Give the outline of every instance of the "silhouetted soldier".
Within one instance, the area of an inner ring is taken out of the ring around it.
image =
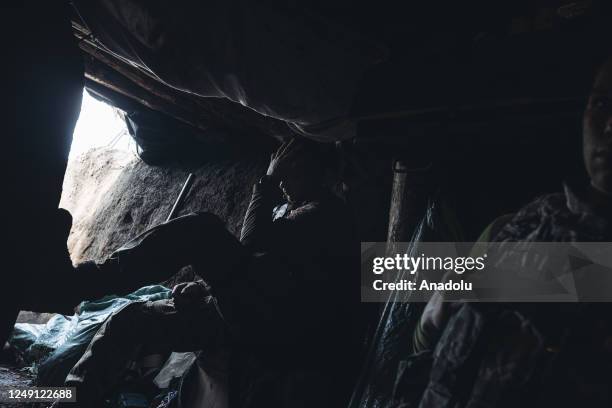
[[[266,175],[255,185],[239,241],[228,232],[218,218],[208,213],[193,214],[173,220],[154,229],[120,251],[104,265],[89,264],[79,267],[106,276],[111,282],[117,279],[133,288],[165,279],[179,268],[191,264],[206,282],[193,282],[176,285],[172,300],[131,304],[112,316],[97,333],[84,355],[68,376],[67,384],[77,386],[80,403],[86,406],[100,401],[101,396],[111,388],[119,373],[138,347],[157,352],[205,350],[207,354],[228,346],[232,348],[233,362],[230,371],[234,383],[248,383],[265,372],[269,380],[262,391],[250,396],[233,391],[234,398],[245,399],[242,406],[274,406],[275,395],[293,395],[295,404],[310,401],[310,406],[337,406],[348,399],[351,383],[352,365],[359,361],[356,354],[360,339],[356,322],[359,303],[359,280],[354,262],[359,247],[354,241],[353,226],[345,205],[324,186],[325,165],[315,146],[293,140],[284,144],[273,156]],[[281,192],[287,202],[275,207]],[[287,399],[280,406],[295,406]],[[266,401],[256,400],[265,395]]]
[[[469,304],[443,303],[443,294],[437,293],[430,300],[415,332],[414,347],[416,352],[435,351],[432,378],[439,383],[426,385],[444,397],[437,400],[438,405],[461,396],[471,396],[470,405],[487,395],[506,396],[507,406],[515,406],[530,401],[537,406],[539,400],[550,406],[575,406],[582,403],[591,406],[608,406],[612,401],[609,385],[612,378],[610,374],[612,327],[612,311],[606,303],[521,304]],[[506,216],[495,221],[488,229],[490,237],[484,241],[509,243],[566,242],[612,242],[612,57],[602,66],[595,80],[583,117],[583,149],[585,166],[591,181],[586,185],[565,184],[564,192],[539,197],[510,218]],[[466,372],[476,368],[480,370],[473,384],[465,382],[461,388],[447,393],[440,381],[453,377],[452,370]],[[520,329],[506,324],[504,335],[494,324],[504,316],[520,316]],[[487,329],[479,333],[469,320],[472,315],[481,318],[479,325]],[[427,390],[422,405],[426,405],[437,398]],[[481,355],[476,352],[486,345],[487,351]],[[460,347],[462,352],[453,349],[453,345]],[[478,347],[468,356],[471,347]],[[493,400],[486,402],[497,406]]]

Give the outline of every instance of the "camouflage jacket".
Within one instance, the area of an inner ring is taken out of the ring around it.
[[[435,347],[412,356],[401,365],[395,388],[395,402],[402,407],[456,407],[573,406],[605,407],[612,406],[612,307],[608,304],[569,303],[563,304],[485,304],[467,303],[460,306],[449,318]],[[510,219],[499,225],[492,242],[573,242],[612,241],[610,207],[590,204],[588,189],[579,189],[566,185],[563,193],[546,195],[538,198],[523,208]]]

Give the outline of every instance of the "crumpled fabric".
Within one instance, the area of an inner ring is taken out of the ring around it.
[[[45,324],[17,323],[9,341],[10,346],[23,356],[24,360],[34,365],[37,376],[36,383],[41,385],[60,386],[73,365],[77,362],[100,327],[111,314],[134,302],[154,301],[169,298],[171,290],[158,284],[141,288],[123,297],[107,296],[97,300],[83,302],[79,305],[77,313],[71,316],[55,315]]]

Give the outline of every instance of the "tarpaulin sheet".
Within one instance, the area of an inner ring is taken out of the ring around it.
[[[43,385],[61,385],[69,371],[83,354],[89,343],[99,328],[111,314],[134,302],[151,301],[169,298],[171,289],[158,285],[154,285],[141,288],[125,297],[108,296],[94,301],[86,301],[81,303],[76,314],[71,316],[55,315],[45,324],[17,323],[9,342],[10,346],[20,353],[26,362],[34,364],[37,372],[37,383]]]
[[[203,2],[188,0],[173,1],[151,0],[74,0],[75,6],[96,40],[109,50],[150,71],[162,82],[174,88],[205,97],[222,97],[241,104],[264,115],[285,121],[295,130],[310,137],[329,140],[352,136],[352,125],[346,119],[359,83],[364,73],[381,53],[371,42],[299,9],[290,8],[274,2],[248,2],[233,0],[215,0]]]
[[[359,380],[354,389],[349,408],[391,407],[402,406],[394,398],[394,387],[406,364],[416,364],[412,353],[412,341],[414,330],[423,310],[424,305],[420,303],[398,302],[399,294],[396,292],[389,295],[387,302],[382,305],[380,317],[362,368]],[[418,242],[443,242],[451,240],[459,240],[461,233],[456,217],[440,196],[434,195],[430,199],[422,217],[412,234],[412,238],[406,250],[408,254],[412,254],[417,249]],[[423,362],[417,362],[417,365],[423,365]]]

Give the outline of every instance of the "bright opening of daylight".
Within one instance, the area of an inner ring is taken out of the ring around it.
[[[73,139],[70,154],[70,160],[75,159],[77,156],[95,148],[105,147],[112,150],[133,151],[135,149],[133,141],[129,135],[125,122],[121,114],[121,111],[103,102],[97,100],[84,90],[80,115],[73,134]]]
[[[68,241],[70,249],[82,254],[80,236],[86,231],[91,219],[96,217],[96,213],[102,199],[112,188],[125,169],[138,162],[135,143],[129,134],[122,112],[116,108],[95,99],[84,90],[80,115],[75,128],[66,172],[64,180],[60,207],[67,209],[73,217],[73,227]]]

